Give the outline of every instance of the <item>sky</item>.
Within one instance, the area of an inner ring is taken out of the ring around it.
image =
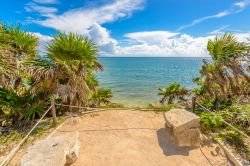
[[[234,33],[239,41],[246,41],[250,36],[250,0],[21,0],[0,1],[0,21],[9,24],[19,24],[23,30],[27,30],[40,38],[40,49],[43,50],[45,45],[49,43],[58,30],[67,33],[71,32],[87,36],[95,41],[100,47],[99,56],[123,56],[136,57],[140,56],[153,57],[184,57],[200,57],[209,56],[206,47],[207,41],[214,38],[217,35],[222,35],[226,32]]]

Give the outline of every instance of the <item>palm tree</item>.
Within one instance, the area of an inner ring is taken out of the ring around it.
[[[72,95],[74,95],[74,98],[78,97],[78,102],[84,105],[84,101],[86,102],[87,97],[88,89],[86,82],[87,77],[88,73],[92,73],[93,71],[102,70],[102,65],[98,62],[97,57],[98,49],[97,44],[90,40],[86,37],[81,36],[71,33],[68,35],[59,33],[53,40],[47,48],[48,52],[48,57],[56,64],[58,68],[62,68],[66,72],[68,73],[68,77],[63,77],[66,79],[64,85],[68,85],[61,88],[62,91],[64,91],[68,88],[71,88]],[[71,102],[77,101],[76,100]]]
[[[71,105],[76,105],[78,106],[87,105],[88,100],[87,96],[89,92],[97,83],[91,78],[94,72],[102,69],[102,65],[98,62],[97,57],[98,49],[96,44],[91,40],[86,37],[80,36],[72,33],[68,34],[58,33],[47,47],[47,54],[46,58],[42,59],[36,58],[30,59],[24,62],[27,67],[26,73],[29,73],[35,77],[34,81],[35,80],[30,89],[32,93],[37,95],[52,96],[58,96],[62,101]],[[91,84],[88,78],[93,80]],[[52,99],[52,105],[54,105],[54,101]],[[86,84],[89,83],[90,87]]]
[[[31,33],[21,30],[19,26],[7,26],[2,23],[0,23],[0,74],[1,80],[0,82],[2,86],[10,90],[11,89],[18,91],[23,91],[21,90],[25,89],[22,85],[22,80],[25,76],[26,75],[23,71],[24,67],[22,63],[22,60],[37,56],[38,54],[37,55],[38,38],[31,34]]]
[[[182,101],[184,101],[186,96],[190,95],[189,94],[189,90],[182,86],[181,85],[180,83],[176,82],[169,84],[166,88],[162,89],[163,88],[159,88],[159,93],[157,94],[163,96],[163,97],[160,101],[160,103],[164,104],[166,100],[167,102],[168,100],[168,104],[172,104],[175,100]]]
[[[95,106],[100,107],[101,103],[109,103],[111,98],[112,98],[112,91],[109,89],[100,88],[95,92],[94,92],[91,98],[94,103]]]
[[[89,89],[90,90],[94,92],[96,92],[96,88],[99,86],[99,82],[97,78],[94,74],[90,73],[88,73],[86,78],[86,82],[87,86]]]
[[[241,62],[244,60],[249,63],[248,53],[249,47],[246,43],[242,43],[237,41],[234,35],[225,33],[223,36],[218,36],[213,40],[209,40],[208,43],[207,48],[212,58],[212,63],[205,60],[202,69],[201,75],[205,80],[204,86],[205,85],[207,90],[212,96],[219,96],[224,98],[230,95],[239,95],[243,93],[245,88],[241,86],[246,84],[243,82],[250,82],[249,72],[247,74],[247,67],[244,67]],[[211,84],[215,84],[220,88],[212,88]],[[214,91],[216,95],[213,93]]]
[[[200,72],[200,76],[193,81],[200,86],[200,89],[195,88],[195,94],[201,98],[210,99],[214,100],[217,108],[218,108],[220,101],[229,98],[233,96],[239,96],[245,94],[249,94],[250,80],[248,68],[249,68],[249,52],[250,48],[247,44],[242,42],[238,42],[234,35],[225,33],[223,36],[218,36],[213,39],[208,41],[207,49],[212,58],[212,61],[208,60],[203,60],[204,64]]]
[[[244,68],[241,63],[241,61],[245,60],[249,63],[248,53],[249,49],[249,47],[246,43],[240,42],[238,42],[236,38],[233,34],[227,33],[222,36],[216,36],[214,40],[209,40],[208,43],[207,48],[215,64],[215,65],[220,66],[223,68],[228,68],[232,70],[234,75],[237,77],[242,77],[249,82],[250,82],[250,78],[248,74],[246,73]]]

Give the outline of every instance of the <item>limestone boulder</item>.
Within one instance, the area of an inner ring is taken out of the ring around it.
[[[171,133],[171,136],[177,144],[179,146],[199,146],[200,142],[200,131],[199,133],[200,120],[198,116],[192,113],[187,111],[184,109],[171,109],[171,110],[165,113],[164,115],[166,122],[166,127],[170,128]]]
[[[199,129],[195,128],[191,129],[187,129],[187,130],[183,132],[178,134],[179,135],[173,135],[173,138],[176,142],[178,146],[183,147],[190,147],[188,146],[194,147],[198,147],[200,144],[200,133]]]
[[[71,132],[59,136],[53,137],[47,138],[49,139],[42,140],[36,143],[28,149],[28,153],[21,158],[21,166],[60,166],[69,165],[73,163],[77,158],[79,153],[79,145],[80,145],[78,140],[79,134],[78,132]]]

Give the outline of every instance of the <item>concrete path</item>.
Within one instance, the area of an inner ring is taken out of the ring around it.
[[[52,135],[59,135],[64,133],[78,130],[80,133],[79,139],[80,143],[80,153],[78,159],[73,165],[78,166],[155,166],[222,166],[229,165],[222,150],[215,144],[210,141],[204,142],[201,148],[192,149],[188,148],[179,148],[170,140],[168,132],[164,127],[164,119],[162,113],[136,111],[122,110],[115,110],[111,111],[107,111],[89,114],[69,119]]]

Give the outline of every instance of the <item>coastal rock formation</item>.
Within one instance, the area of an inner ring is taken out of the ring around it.
[[[164,115],[166,122],[166,127],[170,128],[171,133],[170,133],[172,138],[176,143],[178,146],[183,147],[187,147],[185,146],[192,147],[196,147],[200,145],[200,130],[199,132],[200,121],[199,117],[192,113],[187,111],[184,109],[171,109],[171,110],[165,113]]]
[[[24,155],[21,161],[21,166],[60,166],[69,165],[73,163],[77,158],[79,153],[79,143],[78,139],[79,133],[77,132],[71,132],[66,134],[54,137],[51,137],[47,139],[39,141],[28,149],[28,154]]]

